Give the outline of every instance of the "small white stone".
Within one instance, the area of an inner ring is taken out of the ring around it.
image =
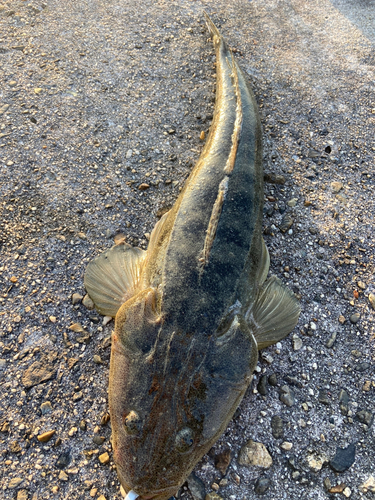
[[[293,445],[291,442],[284,441],[281,445],[280,447],[285,450],[288,451],[292,449]]]
[[[343,495],[348,498],[350,497],[351,493],[351,491],[349,487],[346,487],[343,491]]]

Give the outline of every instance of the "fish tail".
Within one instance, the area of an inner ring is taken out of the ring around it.
[[[220,33],[215,25],[208,15],[206,11],[204,11],[203,10],[206,21],[206,24],[210,33],[210,35],[213,39],[214,36],[217,36],[220,40],[222,37]]]

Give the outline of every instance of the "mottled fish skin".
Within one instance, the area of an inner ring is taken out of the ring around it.
[[[255,99],[245,76],[237,64],[227,44],[211,21],[207,19],[217,57],[217,79],[215,111],[207,142],[199,160],[174,206],[158,223],[152,234],[147,255],[142,254],[132,295],[118,310],[113,334],[109,385],[109,397],[114,455],[118,476],[125,490],[132,490],[143,499],[167,500],[177,492],[201,457],[209,450],[225,429],[251,381],[258,357],[259,340],[256,333],[259,326],[252,316],[253,305],[258,303],[258,312],[267,309],[267,302],[259,291],[268,271],[268,254],[261,235],[263,203],[261,128]],[[267,338],[261,346],[267,346],[277,340]]]
[[[165,500],[177,491],[196,464],[223,432],[249,385],[257,360],[257,344],[243,319],[230,315],[229,309],[238,299],[242,304],[249,300],[249,286],[242,283],[244,269],[259,271],[255,261],[260,260],[262,207],[262,166],[261,129],[255,100],[246,80],[223,38],[214,33],[213,40],[217,56],[217,79],[215,112],[208,140],[203,152],[175,205],[166,217],[157,243],[148,259],[143,276],[143,290],[117,312],[112,352],[110,379],[110,408],[112,423],[114,455],[118,474],[125,489],[134,489],[138,494]],[[130,436],[124,427],[124,417],[134,411],[137,415],[139,429]],[[222,182],[225,186],[220,213],[212,214]],[[213,240],[206,242],[209,224],[215,224],[215,215],[219,218]],[[220,337],[219,329],[228,313],[230,317]],[[254,291],[257,286],[257,272],[253,273]],[[226,338],[228,327],[234,331]],[[205,243],[210,251],[204,256]],[[238,148],[231,159],[233,148]]]

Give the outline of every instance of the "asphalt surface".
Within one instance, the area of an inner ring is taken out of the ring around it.
[[[262,498],[271,500],[288,499],[373,498],[375,486],[374,428],[375,396],[373,307],[370,300],[374,291],[374,135],[375,1],[182,1],[16,1],[0,2],[0,478],[1,498],[22,500],[99,498],[114,499],[121,497],[112,457],[107,399],[110,335],[113,325],[72,297],[73,292],[84,296],[83,275],[88,262],[101,251],[112,246],[115,235],[124,234],[128,242],[146,249],[148,236],[159,217],[172,205],[202,148],[201,132],[208,133],[213,110],[215,81],[214,53],[204,22],[203,9],[208,12],[230,44],[256,95],[263,127],[265,172],[284,177],[284,184],[265,184],[264,236],[271,255],[271,270],[300,296],[302,311],[296,330],[278,346],[272,346],[261,355],[254,381],[227,430],[193,472],[201,481],[195,489],[191,481],[180,490],[179,497],[236,500]],[[264,444],[273,460],[270,467],[238,464],[241,447],[250,440]],[[231,459],[226,472],[217,462],[222,453]],[[291,390],[292,407],[279,399]],[[282,419],[277,432],[274,417]],[[344,455],[338,467],[336,453]]]

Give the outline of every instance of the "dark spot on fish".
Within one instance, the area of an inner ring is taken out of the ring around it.
[[[124,418],[124,425],[126,432],[130,435],[134,435],[134,436],[139,434],[141,430],[142,424],[141,418],[139,416],[135,411],[130,411]]]
[[[175,443],[177,450],[181,452],[182,453],[189,451],[192,447],[194,440],[193,430],[188,427],[184,427],[178,432],[176,436]]]

